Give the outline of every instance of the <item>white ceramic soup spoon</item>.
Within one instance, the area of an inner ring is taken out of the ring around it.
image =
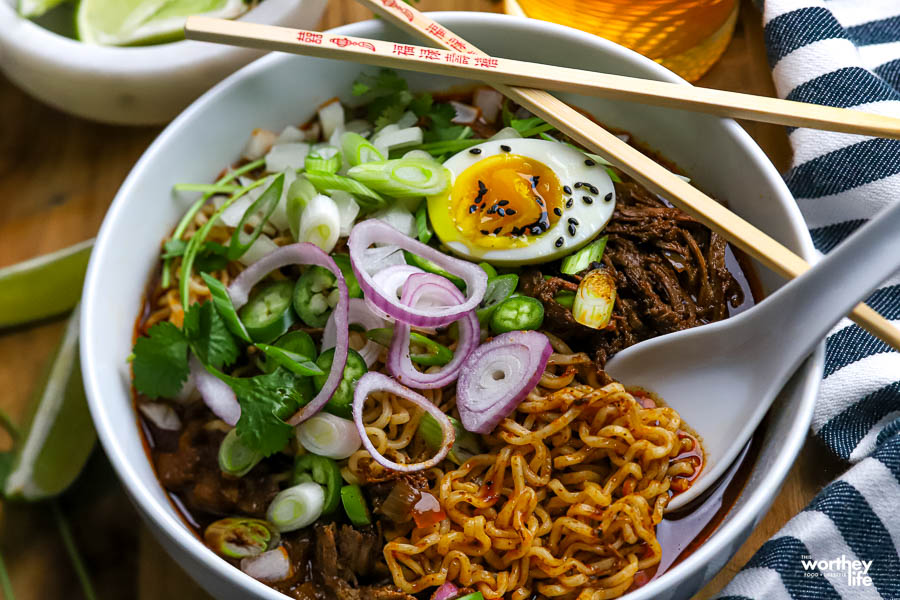
[[[702,471],[688,490],[673,497],[666,511],[678,510],[697,498],[718,480],[742,449],[789,377],[834,325],[874,288],[900,268],[900,202],[896,202],[849,238],[834,251],[801,276],[788,283],[758,305],[730,319],[644,341],[617,354],[606,365],[607,372],[627,386],[638,386],[656,395],[679,412],[683,420],[702,436],[707,459]]]

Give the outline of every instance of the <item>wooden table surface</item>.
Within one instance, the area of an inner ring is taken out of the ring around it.
[[[94,235],[111,200],[130,168],[161,128],[132,128],[101,125],[60,113],[32,99],[0,77],[0,267],[83,240]],[[155,542],[130,505],[102,452],[97,450],[76,486],[61,499],[101,599],[196,600],[209,598]],[[28,506],[12,505],[0,507],[0,543],[18,600],[76,599],[81,596],[76,576],[66,556],[48,504]],[[696,597],[705,600],[720,590],[763,543],[804,506],[821,487],[838,475],[843,466],[810,438],[769,513],[730,563]],[[62,319],[21,330],[0,333],[0,407],[20,420],[34,386],[63,329]],[[745,0],[735,36],[720,62],[698,84],[702,86],[773,95],[758,12]],[[781,171],[788,167],[791,153],[783,127],[750,123],[744,125]],[[371,14],[350,0],[332,0],[321,24],[322,29],[369,18]],[[421,0],[421,10],[457,9],[499,12],[502,6],[489,0]],[[10,444],[0,432],[0,450]]]

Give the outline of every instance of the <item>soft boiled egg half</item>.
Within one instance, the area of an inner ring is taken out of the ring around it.
[[[488,141],[453,156],[443,163],[453,176],[447,192],[428,198],[428,213],[434,230],[441,242],[457,254],[471,259],[509,266],[550,261],[570,254],[596,237],[611,217],[615,204],[615,190],[606,169],[569,145],[538,139],[505,139]]]

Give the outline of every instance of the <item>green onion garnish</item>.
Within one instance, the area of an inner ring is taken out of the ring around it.
[[[599,262],[603,254],[608,238],[608,236],[604,235],[575,253],[563,259],[560,270],[563,274],[574,275],[586,269],[594,262]]]
[[[318,153],[312,152],[305,159],[305,169],[308,171],[320,171],[330,173],[337,173],[341,167],[342,161],[340,152],[336,152],[327,158]]]
[[[261,233],[264,226],[274,211],[282,195],[285,177],[283,173],[275,177],[271,185],[247,209],[242,216],[232,235],[226,257],[231,261],[236,260],[244,254],[257,239]],[[244,230],[247,223],[253,216],[260,219],[254,230],[249,236]]]
[[[346,161],[351,167],[368,162],[385,160],[385,156],[370,142],[360,135],[353,132],[347,132],[343,134],[341,141],[341,149]]]
[[[370,212],[383,207],[387,204],[386,200],[378,193],[357,180],[336,174],[319,171],[307,171],[305,175],[318,191],[325,193],[336,190],[348,192],[354,196],[357,202],[363,210]]]
[[[348,176],[364,184],[377,192],[400,198],[405,198],[434,195],[445,191],[450,183],[450,171],[434,160],[419,158],[404,158],[383,161],[364,163],[351,168],[348,172]]]
[[[279,532],[290,532],[308,526],[317,520],[323,511],[325,499],[325,491],[321,485],[313,482],[304,482],[286,489],[277,494],[269,506],[267,512],[267,518]]]
[[[262,460],[263,455],[247,446],[241,441],[236,429],[231,429],[226,435],[219,448],[218,457],[219,466],[223,473],[236,477],[243,477]]]

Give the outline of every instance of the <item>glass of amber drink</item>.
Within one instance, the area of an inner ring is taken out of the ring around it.
[[[529,17],[562,24],[598,35],[632,49],[660,63],[690,81],[698,80],[720,57],[731,38],[739,9],[739,0],[507,0],[507,13],[523,12]]]

